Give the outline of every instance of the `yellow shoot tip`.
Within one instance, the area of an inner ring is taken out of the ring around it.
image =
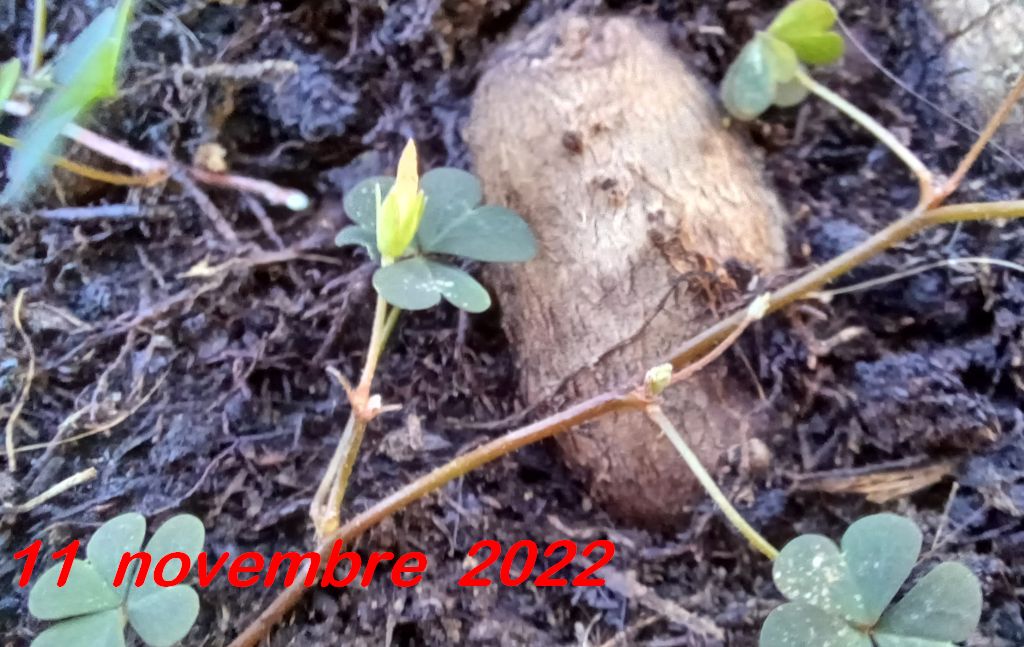
[[[396,176],[396,183],[404,186],[411,186],[414,192],[418,186],[418,160],[417,151],[414,140],[409,139],[399,159]]]

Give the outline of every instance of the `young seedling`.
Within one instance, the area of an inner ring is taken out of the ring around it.
[[[360,382],[354,387],[339,375],[353,409],[337,448],[310,506],[310,514],[320,540],[338,528],[345,489],[368,422],[385,410],[378,397],[370,394],[378,360],[402,310],[422,310],[438,305],[442,298],[460,309],[477,314],[489,308],[492,300],[486,290],[469,274],[443,260],[448,255],[486,262],[522,262],[534,257],[537,247],[531,230],[519,215],[500,206],[482,205],[482,191],[479,181],[467,172],[452,168],[436,168],[419,177],[416,146],[410,139],[401,156],[395,177],[374,177],[357,184],[344,198],[344,209],[354,223],[340,231],[335,241],[339,246],[360,245],[379,266],[371,280],[378,296],[368,349]]]
[[[529,260],[536,252],[536,243],[528,226],[519,215],[503,207],[491,205],[480,206],[483,195],[479,181],[469,173],[455,168],[437,168],[425,173],[417,185],[415,146],[410,142],[399,165],[398,178],[378,177],[362,181],[345,196],[345,211],[355,224],[343,229],[336,238],[337,245],[363,245],[373,260],[381,263],[373,278],[374,289],[392,306],[406,310],[419,310],[436,306],[442,298],[461,309],[475,313],[485,311],[492,303],[486,290],[467,273],[440,260],[440,254],[487,262],[520,262]]]
[[[190,587],[183,585],[164,587],[155,583],[152,573],[147,573],[143,586],[135,587],[134,567],[124,578],[120,586],[113,586],[122,557],[126,552],[135,553],[141,549],[146,529],[145,517],[136,513],[127,513],[109,520],[97,530],[87,544],[87,559],[74,559],[65,585],[57,586],[63,565],[59,564],[42,573],[29,594],[29,612],[38,619],[59,621],[38,635],[32,642],[32,647],[121,647],[125,646],[124,627],[128,623],[149,647],[169,647],[184,638],[196,620],[199,608],[198,594]],[[155,531],[145,548],[154,565],[169,553],[180,552],[188,556],[191,563],[195,561],[205,542],[205,530],[199,519],[190,515],[179,515],[169,519]]]
[[[870,132],[900,158],[917,177],[921,190],[921,203],[928,203],[933,195],[932,175],[926,166],[890,132],[868,115],[812,78],[804,67],[833,64],[841,58],[845,48],[843,38],[832,30],[838,18],[835,9],[825,0],[794,0],[782,10],[766,30],[757,33],[744,47],[727,71],[721,86],[722,100],[729,113],[739,120],[754,120],[772,106],[789,107],[797,105],[812,93],[830,103]]]
[[[863,518],[853,523],[842,537],[841,549],[825,536],[810,534],[795,538],[784,547],[773,565],[773,578],[780,591],[792,601],[779,606],[767,618],[762,628],[759,645],[765,647],[949,647],[968,638],[979,622],[982,602],[980,583],[971,571],[961,564],[953,562],[939,564],[923,577],[895,604],[890,605],[917,563],[922,541],[921,533],[912,521],[893,514],[878,514]]]

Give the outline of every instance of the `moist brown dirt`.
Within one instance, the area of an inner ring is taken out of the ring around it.
[[[23,381],[29,355],[11,320],[14,296],[27,289],[24,321],[37,357],[37,371],[17,435],[22,445],[122,421],[98,436],[21,456],[18,472],[0,477],[0,500],[21,503],[76,471],[95,466],[99,477],[23,515],[6,510],[0,518],[0,632],[4,645],[26,645],[42,625],[28,617],[10,554],[39,537],[50,550],[89,533],[116,512],[138,510],[155,523],[179,510],[199,515],[208,527],[208,550],[269,552],[307,547],[311,536],[305,510],[348,409],[323,369],[331,365],[352,377],[360,364],[372,308],[366,261],[360,253],[332,248],[333,234],[344,222],[338,199],[358,178],[388,169],[407,136],[419,141],[426,165],[469,166],[460,132],[483,59],[496,47],[569,3],[550,0],[379,3],[375,0],[264,3],[164,0],[141,7],[122,97],[93,113],[95,128],[149,152],[189,161],[204,142],[224,145],[232,169],[308,190],[316,203],[308,213],[290,214],[233,193],[177,186],[126,193],[63,176],[24,207],[0,217],[0,296],[4,301],[0,399],[8,412]],[[856,517],[884,507],[912,516],[925,530],[926,546],[944,529],[926,560],[960,558],[981,577],[987,599],[977,645],[1024,645],[1020,595],[1024,582],[1024,418],[1020,411],[1024,278],[1010,269],[974,266],[933,270],[824,301],[809,301],[757,325],[726,358],[762,404],[750,414],[774,429],[767,471],[747,470],[739,455],[714,468],[752,522],[777,544],[808,530],[836,536]],[[702,638],[651,596],[714,620],[730,645],[756,645],[757,626],[780,599],[771,582],[769,565],[740,541],[707,503],[697,506],[689,522],[663,534],[638,530],[606,515],[560,463],[552,446],[542,443],[474,472],[371,531],[359,544],[362,550],[425,551],[431,563],[424,584],[409,590],[380,581],[367,590],[315,591],[274,634],[270,645],[604,644],[622,635],[640,645],[724,644]],[[346,509],[361,510],[419,474],[507,428],[473,426],[513,415],[528,403],[515,401],[516,354],[501,334],[500,310],[473,318],[443,308],[405,318],[381,368],[379,386],[386,400],[405,404],[371,426]],[[829,258],[890,221],[915,200],[914,181],[876,141],[825,105],[814,101],[737,129],[765,151],[767,169],[791,214],[790,264],[797,268]],[[459,588],[466,549],[478,540],[567,539],[611,538],[618,548],[608,572],[626,575],[648,588]],[[968,122],[977,116],[950,96],[934,25],[912,2],[840,3],[845,22],[867,49],[906,86]],[[638,14],[667,23],[680,56],[712,86],[740,45],[780,4],[683,2],[583,2],[578,11]],[[842,66],[819,77],[898,132],[934,167],[950,169],[973,136],[887,78],[853,51]],[[1022,229],[1011,224],[968,224],[924,233],[843,279],[846,285],[957,255],[1020,259]],[[952,479],[880,506],[859,497],[793,489],[799,475],[909,461],[953,461]],[[200,619],[185,645],[224,645],[274,594],[262,588],[236,590],[221,579],[203,592]],[[1003,156],[986,153],[958,200],[1017,198],[1024,172]],[[56,223],[45,211],[62,205],[141,203],[143,217]],[[31,10],[23,1],[0,8],[1,57],[27,53]],[[54,32],[76,34],[102,4],[93,0],[51,6]],[[295,75],[251,74],[231,65],[286,59],[299,66]],[[214,265],[242,258],[227,271],[201,279],[181,276],[202,260]],[[290,260],[270,262],[280,248]]]

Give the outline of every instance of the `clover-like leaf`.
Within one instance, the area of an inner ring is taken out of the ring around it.
[[[721,94],[724,105],[730,114],[741,120],[750,120],[756,118],[771,106],[775,98],[776,84],[772,60],[773,52],[768,40],[760,36],[756,36],[747,43],[727,71],[721,86]]]
[[[29,595],[29,610],[32,615],[43,620],[58,620],[117,608],[121,602],[121,598],[108,582],[106,582],[94,566],[85,560],[77,559],[72,562],[68,578],[62,587],[57,585],[63,563],[54,566],[43,573],[33,587]]]
[[[74,618],[57,623],[39,634],[31,643],[31,647],[125,647],[124,618],[120,609],[112,609]]]
[[[843,54],[845,45],[841,36],[831,30],[837,19],[837,13],[830,3],[825,0],[794,0],[782,10],[769,27],[767,32],[792,48],[799,60],[805,63],[817,65],[829,64],[839,59]]]
[[[846,562],[863,598],[867,624],[874,624],[895,596],[912,571],[920,553],[922,538],[920,531],[914,523],[908,519],[891,513],[884,513],[865,517],[851,524],[842,538],[842,547]]]
[[[759,643],[760,647],[821,647],[825,645],[832,647],[872,647],[872,641],[866,634],[855,629],[838,617],[829,614],[817,607],[803,602],[790,602],[777,607],[766,619],[760,632]]]
[[[779,589],[794,602],[782,605],[769,616],[762,629],[760,647],[819,647],[824,644],[845,647],[948,647],[969,637],[978,623],[982,604],[980,584],[969,570],[957,563],[942,564],[926,575],[895,605],[889,606],[914,567],[921,548],[922,534],[910,520],[892,514],[878,514],[861,519],[850,526],[841,540],[842,551],[830,540],[819,535],[803,535],[786,544],[773,565],[773,576]]]
[[[809,91],[805,85],[796,80],[791,80],[786,82],[777,84],[775,94],[774,105],[784,108],[796,106],[805,100],[809,94]]]
[[[395,182],[395,177],[378,176],[362,180],[346,193],[343,199],[343,207],[348,217],[361,228],[375,234],[376,230],[376,203],[377,187],[379,187],[381,198],[385,197]],[[374,235],[374,248],[376,248],[376,240]]]
[[[500,206],[488,205],[465,211],[451,218],[444,226],[437,229],[430,236],[422,234],[420,243],[424,252],[449,254],[486,262],[517,262],[530,260],[536,254],[537,245],[529,226],[517,213]]]
[[[70,619],[48,628],[33,641],[33,647],[119,647],[124,645],[123,628],[126,619],[150,647],[168,647],[185,636],[195,621],[199,607],[198,594],[188,586],[180,585],[165,588],[156,583],[153,571],[148,571],[142,587],[133,587],[134,572],[128,572],[122,585],[123,591],[111,586],[124,554],[139,552],[147,525],[141,514],[127,513],[109,520],[95,532],[86,549],[88,560],[76,560],[72,563],[68,579],[63,587],[56,586],[62,564],[51,568],[40,577],[29,595],[29,611],[37,617],[46,620]],[[156,530],[146,547],[152,566],[171,553],[180,552],[188,556],[189,563],[194,563],[205,541],[205,531],[199,519],[190,515],[177,515]]]
[[[474,175],[459,169],[444,167],[430,170],[421,177],[421,185],[427,200],[419,230],[418,239],[422,247],[424,241],[434,241],[443,230],[447,229],[454,220],[462,216],[480,204],[483,198],[480,182]]]
[[[460,309],[474,313],[481,312],[490,307],[490,296],[484,288],[468,274],[460,269],[417,256],[378,269],[373,276],[373,284],[378,293],[391,305],[407,310],[421,310],[437,305],[442,297]]]
[[[376,243],[376,237],[373,231],[368,231],[357,225],[351,225],[342,229],[337,235],[335,239],[335,244],[340,247],[354,245],[364,247],[373,262],[379,261],[380,255]]]
[[[911,521],[893,514],[879,514],[864,518],[851,525],[842,538],[842,552],[827,538],[817,535],[805,535],[791,541],[780,554],[773,567],[773,576],[780,591],[791,599],[804,601],[861,626],[873,626],[896,594],[915,564],[921,545],[921,533]]]
[[[0,108],[13,95],[20,77],[22,68],[20,60],[16,58],[13,58],[0,65]]]
[[[87,545],[87,557],[89,562],[105,582],[113,584],[122,557],[125,552],[137,553],[142,546],[146,529],[145,517],[137,513],[126,513],[109,520],[94,533]],[[132,577],[129,572],[118,588],[122,600],[128,591]]]
[[[199,607],[199,599],[197,594],[191,587],[180,585],[168,588],[146,587],[132,592],[128,599],[126,607],[128,619],[132,627],[146,643],[152,647],[170,647],[186,636],[198,617]]]
[[[937,566],[918,581],[904,597],[886,611],[876,627],[876,637],[881,647],[911,646],[907,639],[939,641],[935,644],[949,644],[966,640],[971,634],[979,622],[982,606],[981,588],[977,578],[967,567],[955,562],[948,562]]]

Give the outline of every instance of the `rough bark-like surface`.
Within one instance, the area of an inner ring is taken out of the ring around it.
[[[488,275],[503,306],[507,328],[521,359],[521,383],[529,402],[540,401],[560,390],[572,397],[585,397],[634,378],[710,321],[725,292],[736,289],[723,265],[731,260],[769,273],[782,267],[784,256],[783,212],[741,144],[723,129],[721,116],[707,90],[685,67],[659,31],[628,18],[588,18],[563,14],[537,27],[525,38],[500,51],[479,84],[466,134],[489,200],[509,205],[527,217],[542,244],[540,256],[530,263],[497,268]],[[657,524],[680,518],[699,488],[674,450],[641,415],[630,413],[610,417],[565,436],[561,442],[570,463],[583,469],[597,498],[626,518]],[[667,396],[666,410],[711,469],[726,449],[744,439],[745,391],[717,366]]]
[[[925,0],[940,29],[949,39],[947,62],[953,89],[966,101],[977,105],[980,120],[993,113],[1014,83],[1024,72],[1024,4],[1019,0]],[[1017,105],[999,136],[1004,141],[1017,145],[1024,144],[1024,107]]]

